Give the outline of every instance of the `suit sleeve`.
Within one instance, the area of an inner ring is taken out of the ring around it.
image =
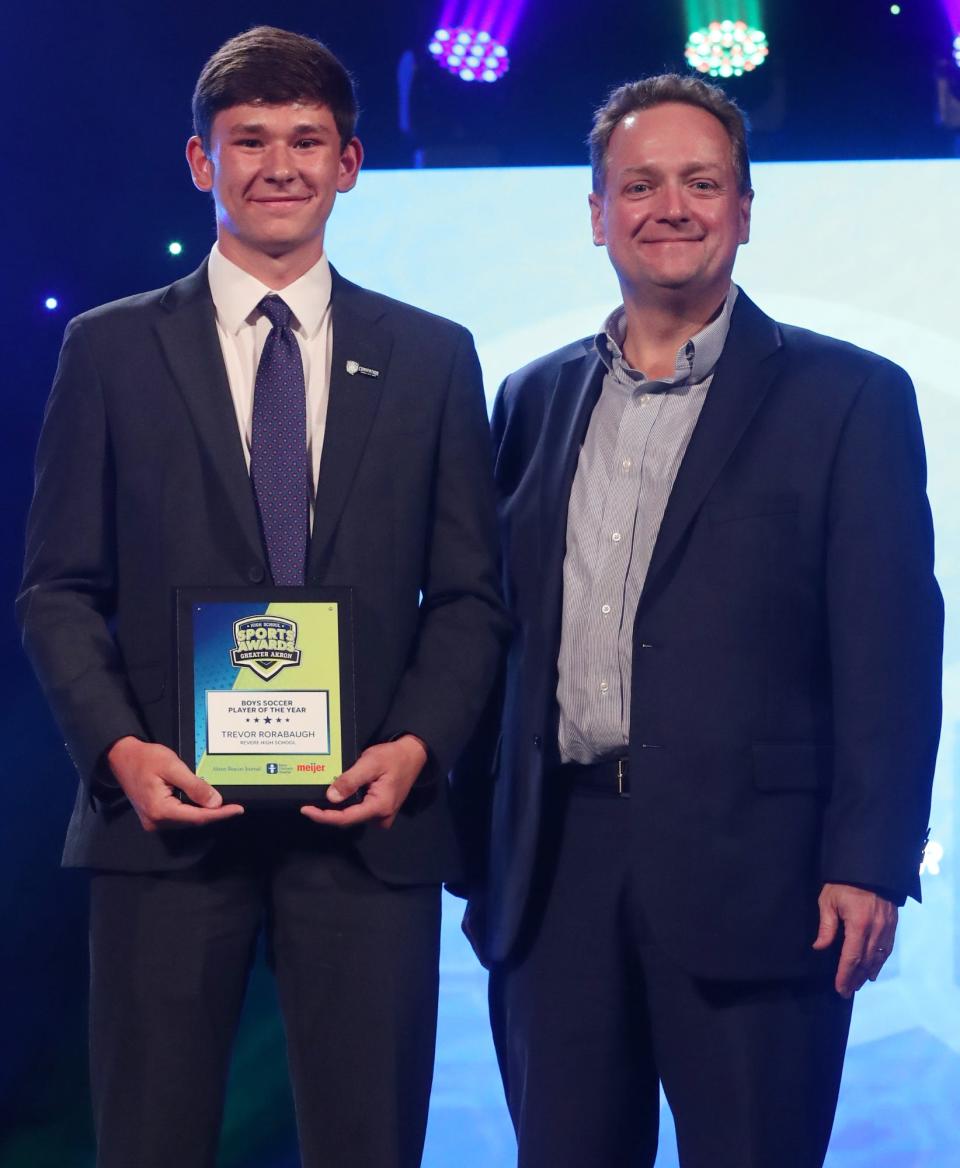
[[[101,757],[114,740],[127,735],[146,737],[110,627],[115,601],[114,478],[109,431],[101,383],[81,320],[68,326],[52,391],[46,408],[36,459],[35,491],[28,519],[24,576],[16,608],[26,650],[74,762],[84,783],[107,777]]]
[[[433,505],[416,648],[382,729],[384,737],[413,732],[428,745],[433,776],[446,775],[468,740],[486,704],[498,667],[507,624],[499,589],[497,539],[489,432],[479,362],[469,334],[464,333],[453,360],[442,415],[434,476]]]
[[[836,458],[831,486],[826,574],[834,727],[834,786],[826,817],[822,862],[823,880],[872,886],[920,898],[918,870],[929,812],[932,781],[940,727],[943,603],[933,572],[933,537],[921,427],[912,385],[904,371],[883,361],[865,381],[848,415]]]
[[[464,878],[459,884],[447,886],[450,892],[463,897],[474,895],[484,886],[487,878],[489,840],[494,786],[501,733],[505,685],[506,664],[504,660],[474,732],[451,772],[451,804],[464,863]],[[503,440],[507,413],[504,382],[500,386],[493,405],[490,424],[494,465],[499,470],[499,456]]]

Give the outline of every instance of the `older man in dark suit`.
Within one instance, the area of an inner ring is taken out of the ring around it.
[[[938,734],[942,604],[935,581],[922,440],[912,385],[904,372],[873,353],[770,320],[731,281],[735,255],[749,235],[752,192],[742,116],[720,90],[691,77],[664,76],[621,87],[598,112],[592,137],[594,243],[606,247],[624,298],[597,337],[570,345],[507,377],[493,410],[505,585],[516,626],[505,678],[495,764],[474,752],[457,777],[464,808],[482,806],[484,773],[494,771],[490,857],[476,838],[469,928],[490,964],[493,1027],[523,1168],[635,1168],[655,1161],[661,1082],[674,1113],[683,1168],[813,1168],[823,1162],[834,1113],[854,992],[878,974],[893,944],[898,904],[919,893],[918,876]]]
[[[353,188],[362,159],[352,84],[341,63],[316,40],[260,27],[229,41],[206,63],[193,98],[196,132],[187,149],[194,184],[214,197],[218,242],[200,270],[167,288],[95,309],[70,323],[44,424],[19,611],[26,645],[81,777],[64,862],[92,869],[92,1083],[100,1168],[206,1168],[214,1162],[231,1042],[257,937],[265,928],[283,1007],[304,1164],[412,1168],[420,1162],[433,1062],[441,881],[456,876],[458,864],[446,797],[446,773],[473,727],[496,669],[503,623],[497,584],[492,474],[480,372],[470,335],[458,326],[350,284],[328,266],[323,233],[336,196]],[[348,584],[354,591],[358,760],[330,789],[334,805],[363,790],[362,801],[341,807],[241,814],[177,758],[174,616],[175,587],[264,585]]]

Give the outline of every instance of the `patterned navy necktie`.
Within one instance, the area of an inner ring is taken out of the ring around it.
[[[250,469],[272,578],[275,585],[300,585],[304,584],[308,530],[308,469],[306,443],[306,399],[303,366],[299,346],[290,326],[291,310],[281,298],[272,295],[264,298],[258,307],[272,325],[263,348],[256,374],[254,395]]]

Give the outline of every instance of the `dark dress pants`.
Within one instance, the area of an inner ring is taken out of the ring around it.
[[[388,887],[365,870],[342,834],[288,816],[249,812],[239,821],[223,823],[219,841],[201,864],[170,874],[96,873],[91,882],[91,1078],[99,1168],[211,1168],[215,1163],[231,1046],[259,933],[265,931],[283,1016],[304,1168],[416,1168],[420,1164],[433,1069],[438,983],[440,887]]]
[[[698,979],[677,968],[647,934],[631,888],[629,805],[615,796],[573,792],[565,808],[556,803],[543,870],[553,874],[538,890],[540,902],[517,960],[493,970],[490,985],[491,1014],[499,1062],[519,1146],[519,1168],[652,1168],[657,1152],[660,1083],[674,1115],[681,1168],[820,1168],[833,1123],[851,1008],[825,981],[715,982]]]

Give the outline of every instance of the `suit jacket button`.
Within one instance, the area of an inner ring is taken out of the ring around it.
[[[533,735],[533,745],[536,749],[540,749],[542,745],[542,740],[540,735]]]
[[[263,581],[265,574],[263,569],[257,565],[253,565],[248,570],[248,579],[253,583],[260,583]]]

